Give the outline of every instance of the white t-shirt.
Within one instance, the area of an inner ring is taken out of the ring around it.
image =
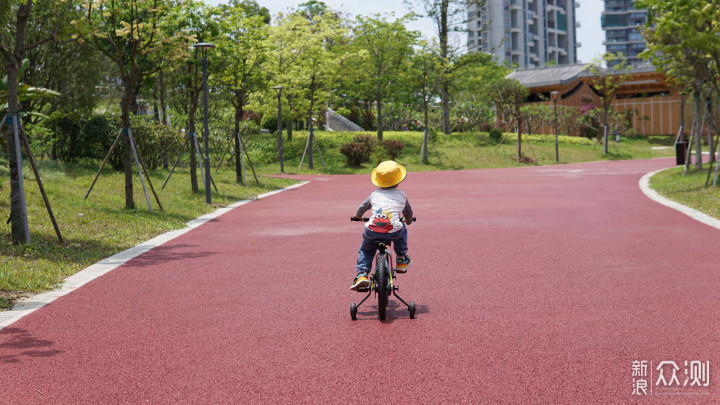
[[[390,188],[386,189],[378,189],[372,192],[368,198],[360,204],[356,213],[358,217],[362,216],[369,208],[373,211],[369,221],[365,225],[368,230],[380,233],[392,233],[401,231],[404,225],[400,220],[403,216],[406,218],[412,218],[413,214],[405,193],[397,188]]]

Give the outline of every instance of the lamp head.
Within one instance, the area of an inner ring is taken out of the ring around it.
[[[552,91],[551,93],[551,97],[552,101],[557,102],[558,99],[560,94],[559,91]]]
[[[215,45],[211,43],[207,42],[200,42],[202,43],[197,43],[193,44],[193,47],[198,49],[205,50],[210,49],[215,47]]]

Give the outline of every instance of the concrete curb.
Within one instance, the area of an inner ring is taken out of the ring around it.
[[[640,188],[645,195],[652,200],[681,212],[682,213],[698,221],[720,230],[720,220],[714,218],[708,215],[679,203],[666,198],[662,196],[654,190],[650,188],[649,183],[652,176],[658,173],[673,168],[671,167],[654,171],[646,174],[640,179],[639,184]]]
[[[39,294],[19,300],[12,310],[0,312],[0,330],[8,326],[38,309],[42,308],[57,299],[73,291],[111,271],[128,261],[184,234],[199,226],[228,212],[233,209],[255,200],[241,200],[226,207],[218,209],[211,213],[206,214],[187,223],[185,228],[167,232],[141,244],[121,252],[94,264],[67,278],[59,289]],[[254,199],[256,200],[264,198],[305,185],[309,181],[304,181],[288,187],[259,195]]]

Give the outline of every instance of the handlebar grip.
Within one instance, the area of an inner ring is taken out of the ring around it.
[[[369,219],[368,217],[364,217],[361,219],[357,218],[353,216],[354,217],[350,217],[350,221],[360,222],[362,221],[366,222],[370,220]]]

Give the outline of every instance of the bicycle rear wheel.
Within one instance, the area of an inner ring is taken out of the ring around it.
[[[386,317],[386,310],[388,303],[388,298],[389,294],[388,287],[388,272],[386,255],[383,254],[378,257],[376,274],[378,302],[378,307],[379,319],[383,321]]]

